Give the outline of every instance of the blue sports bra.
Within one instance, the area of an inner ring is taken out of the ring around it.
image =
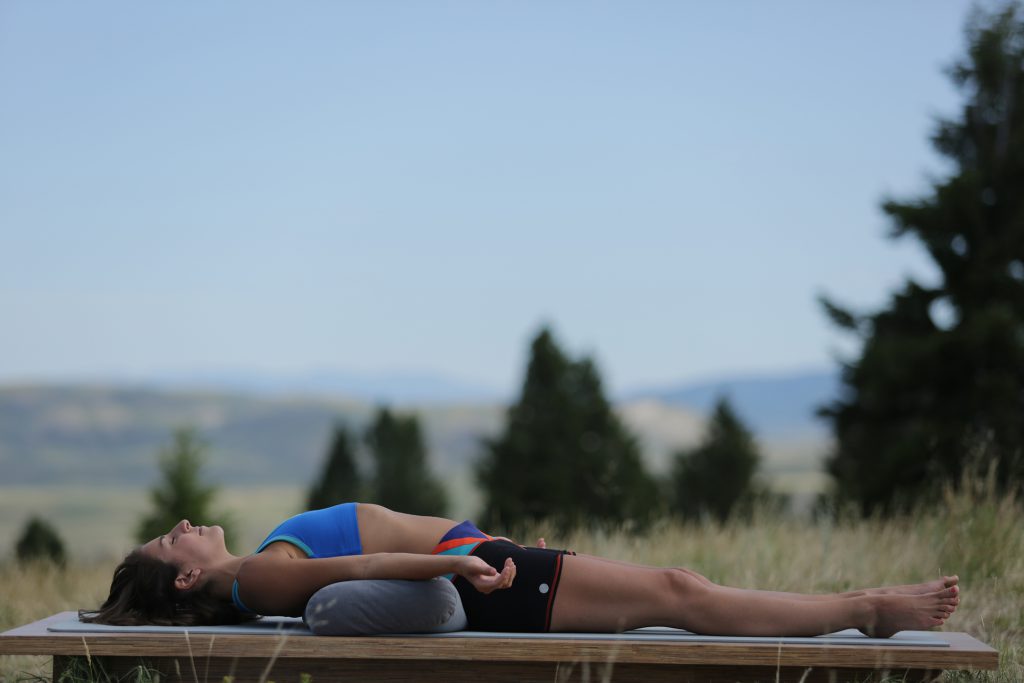
[[[259,546],[254,554],[260,553],[270,544],[277,541],[285,541],[299,548],[310,558],[322,558],[361,554],[362,550],[356,514],[357,503],[345,503],[328,508],[302,513],[294,516],[278,525]],[[232,587],[232,599],[237,608],[245,613],[253,613],[241,600],[238,594],[238,583],[236,579]]]

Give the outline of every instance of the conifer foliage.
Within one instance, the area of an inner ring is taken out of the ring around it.
[[[864,341],[860,358],[843,364],[844,396],[819,411],[832,422],[838,446],[827,463],[841,497],[857,502],[864,513],[906,508],[944,482],[957,482],[965,468],[997,465],[997,478],[1002,487],[1019,488],[1024,480],[1024,150],[1024,9],[1015,1],[995,13],[976,11],[967,28],[968,53],[949,73],[967,100],[956,119],[940,120],[932,140],[935,149],[952,163],[953,171],[923,196],[905,201],[887,201],[882,208],[893,219],[893,237],[912,236],[920,240],[937,266],[942,281],[931,287],[909,279],[884,310],[871,314],[856,314],[822,297],[822,305],[835,324]]]
[[[19,561],[25,563],[37,561],[48,561],[60,566],[65,565],[66,557],[64,545],[55,528],[43,518],[33,516],[27,523],[16,544],[16,555]]]
[[[345,426],[339,425],[334,430],[323,471],[311,488],[307,501],[307,509],[313,510],[329,507],[340,503],[358,501],[363,497],[362,477],[358,469],[357,460],[356,439]]]
[[[431,473],[428,466],[427,454],[419,422],[415,415],[402,416],[394,414],[386,406],[378,409],[376,416],[366,432],[365,439],[375,462],[375,471],[370,497],[371,501],[392,509],[412,514],[439,516],[444,516],[447,508],[447,497],[444,487]]]
[[[637,442],[621,423],[604,396],[598,371],[590,359],[573,361],[561,351],[549,329],[545,328],[533,339],[530,358],[520,398],[508,409],[504,434],[484,442],[485,452],[476,472],[486,498],[482,522],[493,529],[533,520],[546,519],[561,525],[633,521],[641,524],[649,521],[658,508],[657,485],[644,468]]]
[[[682,517],[693,519],[709,514],[720,521],[728,520],[740,502],[755,495],[754,480],[761,458],[752,434],[737,416],[727,399],[723,397],[718,400],[708,427],[708,431],[702,443],[692,450],[678,452],[673,460],[670,478],[672,509]]]
[[[212,502],[218,491],[217,487],[204,484],[201,477],[201,470],[205,460],[206,447],[193,429],[184,428],[174,431],[172,445],[159,454],[159,466],[163,479],[149,491],[154,510],[138,525],[137,539],[143,543],[165,533],[184,518],[197,525],[209,525],[218,524],[224,528],[226,538],[233,538],[231,519],[224,514],[216,515],[212,509]]]

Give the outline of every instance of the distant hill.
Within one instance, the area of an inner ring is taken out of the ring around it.
[[[0,486],[30,484],[147,485],[157,476],[155,453],[168,442],[175,426],[195,426],[211,448],[207,472],[212,480],[224,485],[308,484],[318,471],[333,425],[342,423],[361,431],[378,403],[386,399],[399,410],[416,412],[421,417],[434,469],[464,487],[472,488],[472,464],[481,456],[481,440],[498,434],[503,427],[505,407],[497,398],[485,399],[487,390],[420,376],[398,376],[357,384],[338,377],[274,380],[223,376],[226,387],[217,387],[212,375],[204,379],[179,377],[157,386],[85,384],[0,386]],[[773,476],[792,479],[794,489],[820,486],[820,460],[829,447],[830,436],[813,413],[817,406],[835,398],[840,388],[837,373],[821,371],[771,377],[740,377],[638,390],[618,398],[615,408],[639,440],[647,462],[656,473],[666,471],[672,452],[696,444],[703,435],[706,419],[719,395],[728,395],[742,418],[752,428],[766,458],[764,469]],[[357,397],[344,399],[330,393],[332,387],[348,386]],[[457,402],[441,400],[451,396],[462,396]],[[465,398],[478,390],[479,398]]]
[[[169,442],[173,428],[193,425],[213,448],[207,472],[216,480],[223,483],[293,482],[311,472],[328,437],[330,426],[337,420],[364,420],[369,408],[356,402],[294,399],[270,399],[240,395],[159,391],[142,388],[75,386],[32,386],[0,388],[0,474],[4,484],[74,483],[79,484],[138,484],[150,482],[156,475],[155,458],[158,449]]]
[[[741,418],[760,437],[767,440],[824,439],[828,437],[827,424],[813,414],[817,407],[833,400],[840,394],[840,378],[838,372],[823,370],[781,375],[756,377],[744,376],[633,391],[625,395],[629,399],[647,398],[690,409],[702,415],[709,415],[719,396],[727,396]]]
[[[502,389],[426,372],[371,373],[326,368],[292,373],[275,373],[232,370],[212,372],[166,373],[130,381],[105,379],[94,383],[99,386],[136,386],[178,393],[244,396],[254,398],[302,397],[336,400],[340,396],[361,403],[422,407],[452,405],[502,404],[511,399]],[[743,374],[700,381],[681,382],[624,391],[613,398],[620,404],[651,400],[683,407],[700,415],[708,415],[719,395],[728,395],[743,419],[763,438],[824,438],[827,432],[826,424],[814,416],[814,409],[838,396],[840,386],[839,374],[834,368],[768,375]],[[69,383],[75,385],[90,384],[86,381]]]
[[[333,425],[340,423],[362,430],[376,408],[372,402],[322,397],[289,397],[100,386],[0,386],[0,485],[41,484],[148,484],[156,477],[156,453],[169,442],[171,431],[177,426],[195,426],[211,448],[207,471],[210,479],[222,484],[308,484],[319,469]],[[480,440],[497,434],[502,428],[505,408],[497,404],[470,403],[453,405],[431,404],[414,409],[421,416],[434,468],[468,482],[470,465],[481,455]],[[620,406],[619,412],[637,435],[653,468],[663,469],[672,450],[695,443],[703,429],[703,419],[684,408],[638,400]]]
[[[194,391],[269,396],[294,395],[298,396],[347,397],[371,403],[410,404],[428,404],[482,402],[497,403],[506,398],[496,389],[479,384],[423,372],[407,372],[375,373],[323,369],[292,373],[261,373],[245,371],[199,372],[157,375],[139,382],[150,388],[179,391]]]
[[[501,389],[425,372],[372,373],[332,369],[287,373],[276,373],[229,370],[213,372],[167,373],[131,381],[103,380],[97,386],[136,386],[178,393],[245,396],[251,398],[299,397],[304,400],[348,398],[357,403],[385,403],[419,408],[450,405],[499,405],[511,399]],[[746,374],[627,390],[612,398],[619,404],[650,400],[684,408],[707,417],[719,395],[727,395],[743,419],[763,439],[827,439],[827,425],[813,415],[817,407],[834,399],[840,391],[839,372],[833,368],[764,375]],[[89,385],[88,381],[68,383],[74,385]]]

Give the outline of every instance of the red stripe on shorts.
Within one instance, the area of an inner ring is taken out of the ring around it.
[[[545,632],[550,631],[550,627],[552,611],[554,599],[560,579],[560,575],[562,567],[562,561],[563,555],[559,554],[556,558],[556,564],[549,592],[546,610],[545,626],[544,628]]]

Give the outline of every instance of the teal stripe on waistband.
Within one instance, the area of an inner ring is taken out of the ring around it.
[[[475,548],[486,539],[483,539],[478,542],[469,542],[463,545],[447,549],[437,554],[438,555],[470,555]],[[444,578],[454,581],[456,574],[452,573],[440,575]]]

